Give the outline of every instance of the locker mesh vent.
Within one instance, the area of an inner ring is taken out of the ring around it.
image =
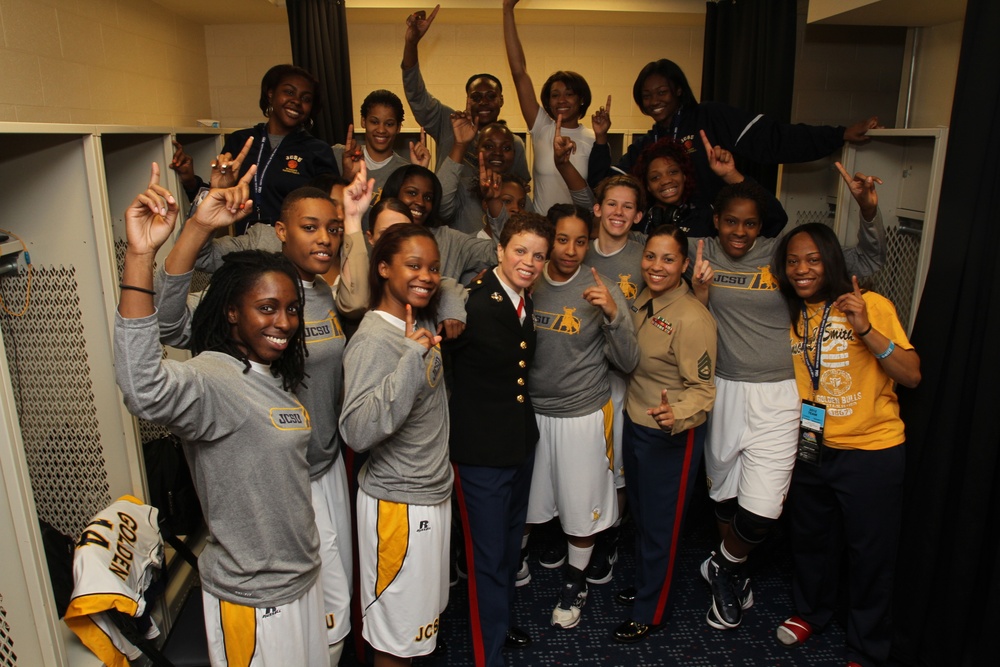
[[[42,267],[35,265],[30,306],[22,318],[14,318],[4,314],[1,322],[23,442],[38,516],[69,536],[78,534],[94,514],[111,502],[109,488],[78,296],[79,288],[74,267]],[[26,274],[7,276],[0,283],[0,292],[8,303],[19,303],[26,291]]]
[[[917,278],[921,236],[903,231],[898,226],[887,226],[887,254],[885,266],[872,277],[871,283],[874,290],[892,301],[896,307],[899,318],[904,327],[908,327],[911,320],[911,309]]]
[[[3,597],[0,593],[0,667],[16,667],[17,663],[17,657],[14,651],[14,644],[10,627],[6,618],[7,614],[3,604]]]
[[[826,211],[820,210],[800,210],[795,213],[794,224],[797,226],[808,223],[820,223],[832,227],[834,220],[833,216]]]

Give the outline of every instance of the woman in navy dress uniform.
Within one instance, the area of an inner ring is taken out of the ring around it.
[[[505,225],[498,248],[499,265],[481,276],[470,286],[464,335],[449,344],[454,373],[450,403],[450,455],[455,468],[455,494],[465,536],[465,551],[469,577],[470,623],[476,667],[503,667],[503,645],[524,646],[531,640],[513,624],[511,617],[516,573],[521,561],[520,552],[538,432],[527,385],[528,372],[534,353],[536,337],[531,300],[526,290],[541,273],[555,237],[550,221],[537,214],[519,214]]]

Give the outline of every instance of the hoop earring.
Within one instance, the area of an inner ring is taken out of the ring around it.
[[[267,107],[264,112],[265,117],[270,118],[271,115],[273,111],[273,108],[270,103],[269,103]]]

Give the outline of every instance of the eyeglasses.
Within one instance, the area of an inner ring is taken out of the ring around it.
[[[475,103],[480,103],[484,101],[494,102],[498,100],[499,96],[496,91],[487,91],[485,92],[474,92],[469,94],[469,98]]]

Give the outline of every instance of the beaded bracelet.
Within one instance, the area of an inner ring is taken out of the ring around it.
[[[864,337],[869,334],[872,330],[874,326],[870,323],[868,328],[863,332],[856,332],[857,336],[860,337]]]
[[[120,284],[120,290],[131,290],[136,291],[155,296],[155,291],[141,287],[124,284]]]
[[[885,359],[891,355],[895,348],[894,342],[890,340],[889,345],[885,351],[879,354],[875,354],[876,359],[881,360]]]

